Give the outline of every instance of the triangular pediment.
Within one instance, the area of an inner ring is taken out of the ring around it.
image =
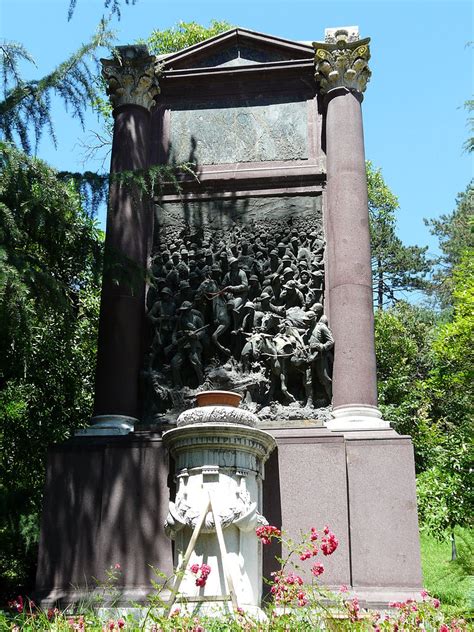
[[[314,55],[314,50],[310,44],[288,40],[241,28],[235,28],[178,52],[168,55],[163,58],[165,70],[178,69],[183,69],[242,66],[307,59],[311,59]]]

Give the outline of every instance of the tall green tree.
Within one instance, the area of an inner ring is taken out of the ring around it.
[[[0,585],[5,592],[12,586],[31,582],[34,566],[39,512],[41,503],[46,449],[53,442],[65,439],[73,429],[84,425],[91,413],[97,324],[98,316],[102,234],[83,207],[74,182],[61,180],[49,166],[7,143],[0,143],[0,304]]]
[[[441,307],[446,308],[450,307],[453,301],[454,271],[455,267],[459,265],[466,251],[474,249],[474,181],[471,181],[464,192],[460,193],[456,200],[456,207],[452,213],[442,215],[437,219],[425,220],[426,225],[430,226],[431,233],[438,238],[442,255],[435,260],[436,268],[434,273],[432,290]]]
[[[452,534],[456,525],[471,526],[474,513],[474,494],[472,485],[473,439],[474,363],[474,352],[472,343],[474,336],[474,249],[466,249],[459,262],[453,269],[452,280],[453,315],[449,322],[440,324],[435,330],[431,350],[431,369],[425,386],[429,403],[429,414],[438,433],[438,437],[425,471],[420,475],[418,484],[420,515],[423,522],[433,533],[441,536],[449,530]]]
[[[19,63],[24,60],[34,64],[34,60],[23,45],[13,42],[4,42],[0,44],[0,72],[2,79],[2,96],[0,100],[0,130],[5,140],[12,142],[18,141],[26,153],[31,151],[31,134],[36,149],[45,128],[55,144],[56,136],[51,116],[51,101],[53,96],[59,97],[66,109],[83,124],[85,112],[97,98],[96,84],[90,62],[96,62],[94,55],[98,48],[111,45],[113,35],[109,29],[106,21],[101,21],[96,34],[56,68],[42,78],[33,80],[24,80],[19,71]]]
[[[161,55],[179,51],[233,28],[233,25],[225,21],[211,20],[208,26],[201,25],[193,21],[189,22],[180,21],[176,26],[166,29],[157,29],[153,30],[150,36],[144,41],[148,46],[151,53],[157,55]]]
[[[431,262],[426,255],[428,247],[406,246],[396,234],[396,213],[399,207],[398,199],[391,191],[384,180],[381,169],[376,169],[369,160],[367,166],[367,177],[369,204],[374,300],[378,310],[395,303],[408,293],[418,290],[425,290],[430,286],[427,277],[431,269]]]

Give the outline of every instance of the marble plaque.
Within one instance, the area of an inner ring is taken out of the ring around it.
[[[178,162],[192,161],[200,164],[227,164],[247,162],[298,160],[308,159],[307,101],[303,100],[292,102],[278,101],[268,102],[268,98],[257,98],[251,101],[208,104],[201,106],[193,104],[193,110],[176,108],[171,110],[170,143],[170,158]]]

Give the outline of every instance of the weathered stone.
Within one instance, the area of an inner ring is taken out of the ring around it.
[[[312,410],[330,404],[333,338],[323,314],[324,286],[324,246],[320,194],[294,197],[248,197],[231,200],[191,201],[184,203],[169,202],[156,207],[155,242],[151,270],[152,288],[148,316],[155,329],[145,377],[147,383],[146,418],[156,419],[156,414],[175,413],[187,406],[193,391],[217,388],[236,390],[244,396],[244,405],[255,411],[274,402],[293,403]],[[301,417],[301,410],[293,409],[296,417]]]
[[[257,525],[268,524],[261,512],[264,464],[275,445],[273,437],[264,431],[238,423],[256,422],[256,417],[231,406],[204,406],[183,413],[178,420],[178,428],[164,433],[163,439],[174,459],[176,466],[176,497],[169,505],[169,511],[165,526],[166,533],[175,541],[175,568],[185,571],[180,588],[180,595],[190,603],[187,607],[192,609],[192,602],[205,598],[215,607],[214,597],[221,601],[232,590],[228,579],[231,577],[237,603],[239,607],[258,609],[260,605],[262,582],[261,545],[255,535]],[[201,564],[205,561],[211,568],[210,575],[202,589],[196,586],[195,577],[188,570],[192,564]],[[202,524],[189,561],[184,559],[195,528]],[[221,548],[216,532],[219,524],[226,549],[225,555]]]
[[[350,36],[348,29],[335,29],[332,35],[324,42],[314,42],[316,72],[315,77],[319,84],[322,93],[327,93],[336,88],[344,88],[362,93],[365,89],[371,75],[368,65],[370,54],[369,44],[370,38],[360,39],[354,39],[354,35]]]
[[[146,46],[117,46],[118,56],[114,59],[102,59],[102,74],[107,83],[107,93],[114,108],[125,105],[138,105],[150,110],[156,103],[156,98],[160,92],[157,76],[158,72],[158,63],[155,56],[149,55]]]
[[[197,102],[194,110],[173,108],[171,114],[170,155],[172,159],[181,162],[191,160],[200,164],[217,164],[264,161],[299,160],[308,159],[307,118],[307,101],[286,102],[275,98],[270,100],[265,95],[250,99],[230,100],[224,105],[221,103]]]

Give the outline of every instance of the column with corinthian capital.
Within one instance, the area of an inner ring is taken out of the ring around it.
[[[107,83],[109,97],[113,107],[114,127],[111,162],[111,177],[106,232],[103,283],[101,299],[98,345],[94,413],[88,434],[125,434],[133,430],[138,414],[138,383],[143,352],[144,293],[148,235],[151,228],[151,205],[135,185],[114,179],[114,173],[147,169],[148,164],[150,129],[150,113],[159,92],[155,57],[149,55],[146,46],[119,46],[117,59],[102,60],[103,75]]]
[[[322,43],[315,42],[316,79],[325,100],[325,115],[327,170],[327,286],[331,326],[335,340],[335,353],[333,373],[333,419],[326,424],[331,430],[340,431],[389,428],[389,424],[382,420],[377,405],[377,397],[369,223],[367,189],[361,104],[365,88],[371,74],[367,64],[370,57],[369,39],[359,39],[357,27],[326,30],[326,41]]]

